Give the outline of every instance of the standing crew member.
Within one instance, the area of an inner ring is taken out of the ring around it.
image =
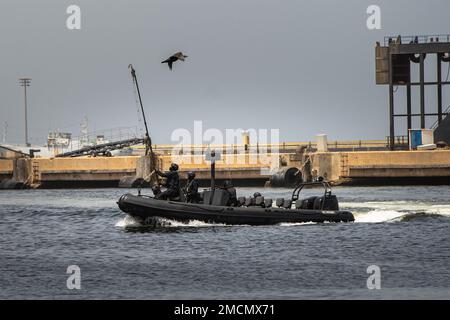
[[[198,203],[200,200],[200,195],[198,191],[199,186],[198,182],[195,178],[195,173],[191,171],[191,172],[188,173],[188,179],[186,187],[185,185],[186,198],[186,202],[193,203]]]
[[[178,171],[179,168],[177,164],[173,163],[172,163],[169,169],[169,171],[164,173],[160,171],[156,171],[156,175],[166,178],[165,188],[166,186],[167,190],[156,195],[155,196],[156,199],[164,199],[162,200],[172,199],[178,197],[180,194],[180,181]]]

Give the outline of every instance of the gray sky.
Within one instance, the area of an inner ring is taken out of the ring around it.
[[[8,142],[23,142],[23,96],[17,78],[27,76],[33,79],[29,94],[30,139],[32,143],[43,143],[49,130],[57,129],[78,135],[83,117],[88,116],[91,130],[137,125],[137,114],[131,81],[127,66],[132,62],[139,74],[144,104],[149,120],[151,134],[155,143],[168,143],[173,130],[177,128],[193,129],[193,120],[204,120],[204,128],[279,128],[282,141],[309,141],[318,133],[327,133],[330,139],[384,139],[388,132],[388,87],[375,85],[374,44],[386,35],[399,34],[450,34],[450,2],[446,0],[388,0],[295,1],[285,0],[153,0],[141,1],[69,0],[1,0],[0,5],[0,138],[4,122],[8,121]],[[366,28],[366,9],[371,3],[381,6],[382,30],[371,31]],[[81,6],[81,30],[67,30],[66,25],[66,9],[71,3]],[[161,61],[180,49],[189,56],[186,62],[175,64],[172,73]],[[435,59],[427,59],[428,79],[434,79]],[[427,91],[431,107],[435,108],[435,91]],[[444,105],[450,104],[449,94],[444,91]],[[404,125],[399,123],[399,134],[404,134]],[[404,109],[404,98],[398,101]],[[418,100],[413,107],[418,109]],[[403,98],[401,87],[398,91]]]

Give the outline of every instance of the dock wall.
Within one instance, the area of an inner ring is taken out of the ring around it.
[[[7,179],[11,179],[13,174],[13,160],[7,159],[0,159],[0,181]]]
[[[118,181],[125,176],[131,176],[136,174],[137,164],[139,157],[82,157],[80,158],[71,158],[31,159],[33,175],[33,183],[51,186],[57,186],[65,184],[71,184],[75,186],[85,184],[88,186],[116,186]]]
[[[391,179],[401,181],[413,180],[419,182],[421,180],[431,182],[435,181],[441,183],[447,181],[450,185],[450,150],[433,150],[431,151],[384,151],[325,153],[317,153],[311,156],[312,160],[312,172],[313,176],[324,176],[326,179],[337,182],[356,181],[364,181],[368,182],[373,181],[389,184]]]
[[[367,184],[418,183],[439,183],[450,184],[450,150],[435,150],[431,151],[369,151],[312,153],[303,155],[282,153],[274,156],[280,161],[274,166],[249,155],[224,155],[222,159],[216,163],[216,180],[231,180],[238,185],[263,185],[278,168],[293,167],[302,169],[303,176],[313,179],[322,176],[329,181],[336,183],[348,183],[363,182]],[[126,156],[118,157],[43,158],[0,159],[0,188],[3,181],[12,181],[14,186],[22,184],[27,187],[117,187],[120,180],[126,177],[140,177],[146,179],[150,173],[149,157]],[[201,156],[187,155],[174,159],[169,155],[158,156],[158,168],[163,171],[168,170],[171,162],[176,161],[180,164],[180,175],[183,180],[189,171],[196,171],[197,178],[206,182],[210,179],[210,164]]]

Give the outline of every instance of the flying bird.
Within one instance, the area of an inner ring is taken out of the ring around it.
[[[189,57],[185,55],[184,56],[182,52],[178,52],[174,54],[166,60],[161,62],[162,63],[167,63],[171,71],[172,69],[172,67],[173,63],[179,60],[181,61],[185,61],[185,58]]]

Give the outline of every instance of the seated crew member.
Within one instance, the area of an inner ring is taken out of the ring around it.
[[[155,197],[161,193],[161,188],[159,184],[155,184],[151,186],[151,189]]]
[[[174,163],[172,163],[169,169],[169,171],[164,173],[160,171],[156,171],[156,175],[166,178],[165,188],[166,187],[167,188],[165,191],[161,192],[154,197],[157,199],[164,199],[162,200],[172,199],[178,197],[180,192],[180,183],[178,171],[178,165]]]
[[[195,178],[195,173],[191,171],[191,172],[188,173],[188,180],[184,190],[185,190],[186,196],[186,202],[193,203],[198,203],[200,200],[200,195],[198,191],[199,186],[198,182]]]
[[[261,197],[262,196],[261,193],[257,192],[255,192],[253,196],[255,200],[257,197]]]
[[[256,205],[256,200],[257,198],[262,196],[261,193],[257,192],[256,191],[253,195],[253,205]]]
[[[229,199],[227,203],[227,206],[236,206],[238,202],[237,199],[236,189],[233,187],[232,183],[228,180],[227,179],[224,183],[223,189],[229,194]]]

